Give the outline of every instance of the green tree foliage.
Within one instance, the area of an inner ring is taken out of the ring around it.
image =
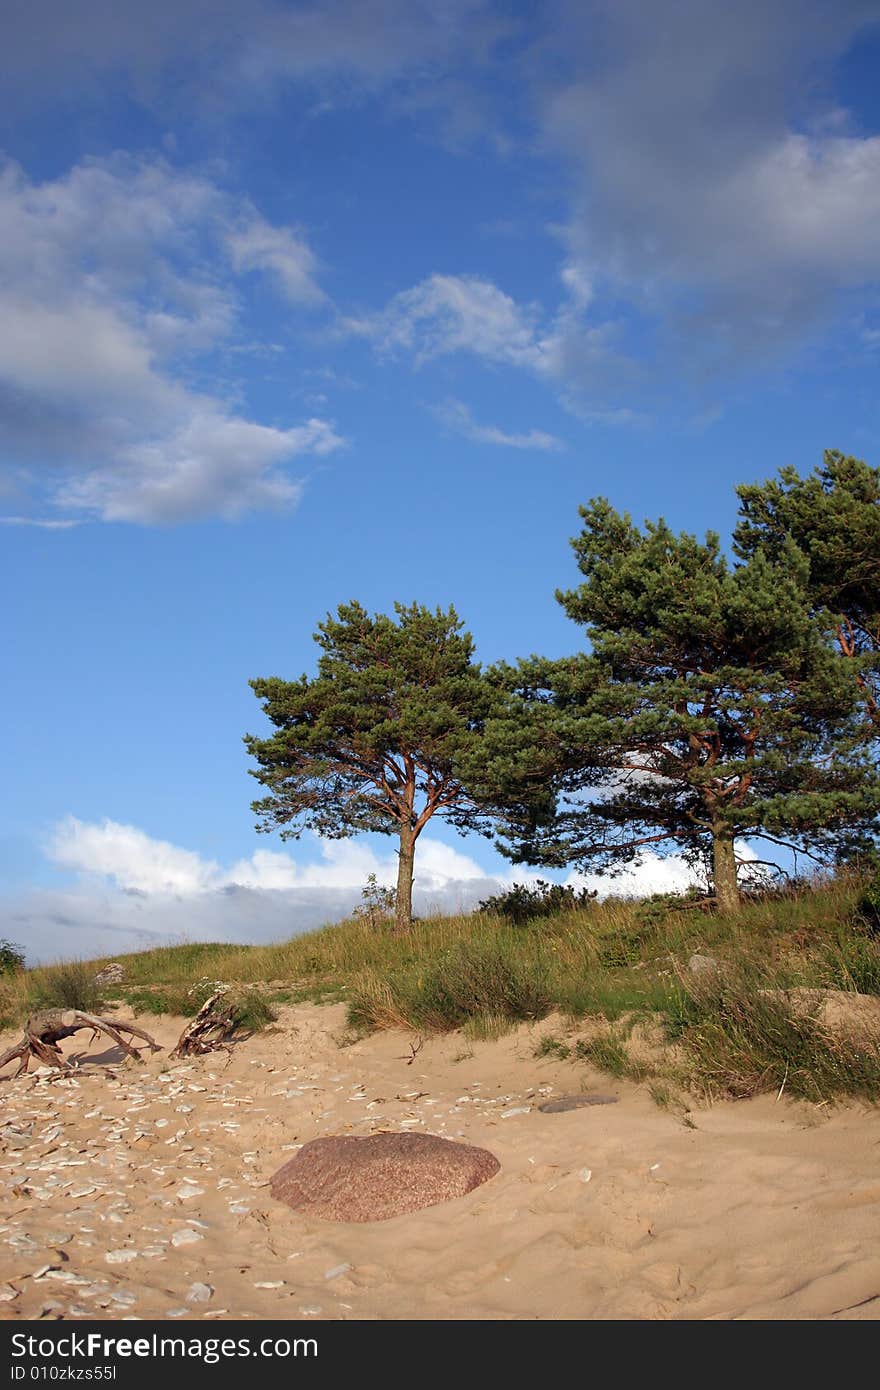
[[[23,970],[25,965],[25,951],[23,947],[6,939],[0,939],[0,975],[13,975]]]
[[[842,837],[873,822],[880,804],[878,776],[858,743],[857,661],[838,656],[805,599],[808,563],[796,545],[783,539],[772,557],[759,548],[731,567],[716,536],[675,535],[662,520],[640,529],[600,498],[581,510],[585,527],[573,544],[584,583],[557,596],[568,615],[585,629],[592,652],[553,663],[536,658],[493,674],[510,692],[509,728],[530,728],[529,743],[554,759],[555,814],[523,793],[523,775],[505,754],[504,720],[490,729],[483,793],[507,798],[506,852],[519,863],[587,863],[610,868],[635,857],[644,846],[679,847],[710,865],[718,904],[729,908],[737,902],[736,840],[763,838],[820,856],[833,854]]]
[[[392,834],[400,840],[395,915],[397,931],[410,926],[415,846],[427,822],[436,814],[461,831],[488,832],[492,819],[470,794],[459,770],[474,753],[498,694],[473,659],[473,642],[453,609],[432,611],[419,605],[395,605],[396,618],[370,614],[353,601],[319,625],[314,638],[321,650],[317,677],[288,681],[276,677],[250,681],[276,731],[269,739],[247,734],[245,744],[259,766],[252,773],[268,791],[266,797],[253,803],[262,832],[281,828],[282,838],[297,838],[306,827],[327,838],[342,838],[361,832]]]
[[[811,606],[832,631],[842,656],[857,663],[869,733],[880,738],[880,470],[836,451],[825,451],[823,465],[804,478],[791,466],[781,469],[778,478],[737,488],[741,516],[734,535],[735,553],[746,560],[760,550],[772,558],[780,558],[793,542],[803,554],[807,565],[806,580]]]

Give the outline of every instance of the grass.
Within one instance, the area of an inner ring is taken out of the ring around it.
[[[31,988],[27,991],[28,1012],[57,1008],[95,1014],[100,1011],[104,1001],[102,989],[95,983],[95,967],[85,962],[73,961],[50,966],[31,974]]]
[[[709,1098],[720,1095],[747,1097],[771,1090],[813,1102],[826,1102],[847,1094],[869,1100],[880,1098],[880,1045],[831,1032],[818,1017],[818,999],[805,1007],[802,1001],[796,1005],[768,971],[749,962],[736,971],[692,988],[688,1002],[690,1016],[678,1033],[688,1060],[688,1078],[692,1089],[702,1090]]]
[[[634,1056],[628,1047],[625,1039],[612,1033],[588,1040],[579,1040],[575,1049],[575,1055],[610,1075],[620,1079],[627,1079],[640,1083],[653,1075],[653,1069],[650,1064]]]
[[[744,903],[733,913],[622,900],[573,906],[514,925],[492,911],[420,920],[405,937],[358,917],[276,945],[186,944],[124,956],[125,980],[114,993],[140,1012],[194,1013],[199,982],[219,981],[258,989],[264,1003],[347,1001],[349,1027],[359,1034],[382,1028],[401,1028],[427,1034],[462,1030],[467,1045],[559,1012],[563,1028],[538,1043],[540,1056],[588,1062],[615,1076],[646,1082],[661,1095],[687,1089],[702,1096],[751,1095],[766,1089],[822,1101],[842,1094],[880,1096],[880,1061],[867,1046],[832,1038],[817,1018],[791,1008],[785,990],[806,986],[880,995],[880,942],[863,910],[864,884],[853,875],[807,885]],[[107,960],[16,973],[0,979],[0,1018],[17,1022],[36,1006],[83,1007],[81,990]],[[633,1028],[647,1022],[666,1039],[666,1061],[637,1046]],[[719,968],[697,977],[686,966],[693,953],[711,956]],[[589,1019],[588,1037],[576,1037]]]
[[[554,1058],[565,1060],[571,1056],[572,1048],[566,1041],[554,1035],[546,1034],[539,1041],[534,1049],[533,1055],[537,1058]]]

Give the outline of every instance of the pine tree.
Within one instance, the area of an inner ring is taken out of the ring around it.
[[[288,681],[276,677],[249,682],[277,732],[268,738],[246,735],[245,746],[260,766],[251,772],[269,793],[253,804],[261,832],[283,827],[282,838],[297,838],[307,828],[326,838],[341,838],[368,831],[395,835],[400,843],[394,925],[398,931],[406,931],[411,923],[415,844],[429,820],[436,814],[460,830],[488,833],[491,817],[471,796],[459,775],[459,765],[472,755],[497,695],[473,659],[473,642],[453,609],[432,611],[419,605],[395,605],[396,619],[380,614],[373,616],[353,601],[319,624],[314,638],[321,650],[317,677]]]
[[[841,836],[872,822],[880,805],[879,779],[858,745],[856,663],[838,658],[805,600],[807,562],[792,542],[782,543],[774,560],[759,549],[735,566],[729,565],[713,532],[704,539],[674,534],[662,520],[640,529],[600,498],[581,510],[585,528],[572,543],[585,583],[557,596],[569,617],[584,627],[592,652],[553,663],[536,658],[496,673],[531,724],[533,744],[555,745],[555,815],[537,815],[505,768],[502,726],[489,733],[498,755],[488,764],[485,789],[508,794],[507,853],[519,862],[619,866],[650,844],[663,851],[676,846],[710,864],[717,904],[726,909],[738,902],[736,841],[762,839],[819,855],[832,853]]]
[[[793,541],[807,561],[806,585],[812,608],[833,634],[843,657],[856,660],[863,697],[868,736],[880,738],[880,470],[836,451],[825,451],[823,465],[804,478],[791,466],[781,469],[777,479],[736,488],[740,501],[740,519],[734,534],[734,550],[744,560],[760,549],[772,557],[780,555]]]

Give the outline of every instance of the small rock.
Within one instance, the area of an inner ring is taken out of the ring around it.
[[[189,1288],[185,1296],[187,1303],[204,1303],[209,1302],[214,1292],[213,1286],[200,1282],[195,1282]]]
[[[524,1107],[517,1107],[501,1112],[500,1118],[504,1119],[523,1114],[527,1114],[531,1112],[531,1107],[526,1106]]]
[[[205,1194],[205,1189],[199,1186],[185,1185],[176,1191],[175,1195],[178,1201],[186,1201]]]
[[[592,1175],[592,1170],[585,1167],[579,1171],[578,1176],[579,1180],[584,1183],[588,1183],[591,1179]]]
[[[690,957],[688,963],[688,969],[691,974],[704,974],[717,971],[719,967],[718,962],[715,958],[705,954],[697,953],[693,953]]]
[[[99,986],[117,984],[121,983],[125,977],[125,971],[123,965],[118,962],[112,962],[95,974],[94,983]]]
[[[559,1113],[586,1107],[612,1104],[617,1103],[618,1098],[610,1095],[598,1095],[578,1094],[580,1095],[563,1096],[544,1102],[538,1106],[538,1110],[543,1113]]]
[[[174,1232],[171,1238],[171,1244],[175,1247],[187,1246],[203,1239],[203,1236],[197,1231],[191,1228],[187,1227]]]
[[[350,1263],[346,1262],[333,1267],[325,1272],[324,1277],[325,1280],[332,1280],[347,1272],[352,1267]]]
[[[282,1280],[276,1281],[266,1281],[256,1282],[254,1285],[255,1288],[265,1290],[274,1290],[283,1287],[286,1282]]]
[[[105,1261],[112,1264],[118,1264],[127,1263],[137,1258],[139,1253],[138,1251],[129,1249],[118,1249],[105,1252]]]
[[[10,1127],[0,1130],[0,1136],[8,1149],[13,1150],[18,1150],[26,1147],[35,1142],[34,1137],[25,1131],[20,1130]]]

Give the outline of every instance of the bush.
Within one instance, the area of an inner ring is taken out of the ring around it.
[[[250,1036],[260,1031],[276,1021],[277,1016],[263,995],[255,988],[231,992],[232,1017],[236,1037]]]
[[[126,991],[122,998],[129,1004],[135,1014],[147,1014],[152,1015],[175,1014],[183,1011],[173,1006],[168,991],[161,991],[147,987]]]
[[[866,882],[857,903],[857,910],[872,932],[880,932],[880,871],[875,871]]]
[[[579,1040],[575,1049],[575,1055],[579,1058],[587,1061],[598,1069],[618,1078],[625,1078],[640,1083],[652,1073],[649,1064],[631,1056],[623,1038],[609,1034],[589,1040]]]
[[[514,1022],[543,1018],[553,1005],[545,968],[541,960],[517,958],[498,944],[464,944],[445,953],[420,974],[413,970],[384,981],[367,971],[354,985],[349,1007],[349,1024],[358,1029],[398,1026],[441,1032],[456,1029],[475,1019]]]
[[[55,966],[47,967],[33,973],[29,1003],[36,1010],[56,1008],[94,1013],[100,1009],[103,999],[101,989],[95,982],[93,966],[80,962],[69,962]]]
[[[715,900],[696,886],[690,886],[685,893],[669,892],[653,894],[641,900],[635,910],[635,921],[647,926],[659,925],[672,914],[685,908],[699,907],[704,904],[708,908]]]
[[[0,939],[0,976],[17,974],[24,969],[25,961],[25,953],[24,948],[5,939]]]
[[[396,894],[394,889],[383,886],[378,881],[375,873],[371,873],[368,877],[365,885],[361,892],[362,903],[354,909],[353,917],[366,923],[373,928],[378,928],[394,917],[396,904]]]
[[[136,1013],[193,1017],[211,996],[221,988],[221,982],[204,977],[188,987],[142,988],[128,991],[124,997]],[[276,1020],[276,1016],[264,994],[257,989],[238,986],[226,986],[224,990],[223,1003],[231,1005],[235,1032],[248,1035],[259,1031]]]
[[[591,904],[597,897],[596,892],[585,889],[577,890],[571,885],[552,884],[538,879],[534,885],[515,884],[505,892],[491,897],[479,903],[478,910],[493,913],[518,926],[537,918],[546,918],[568,910],[581,909]]]

